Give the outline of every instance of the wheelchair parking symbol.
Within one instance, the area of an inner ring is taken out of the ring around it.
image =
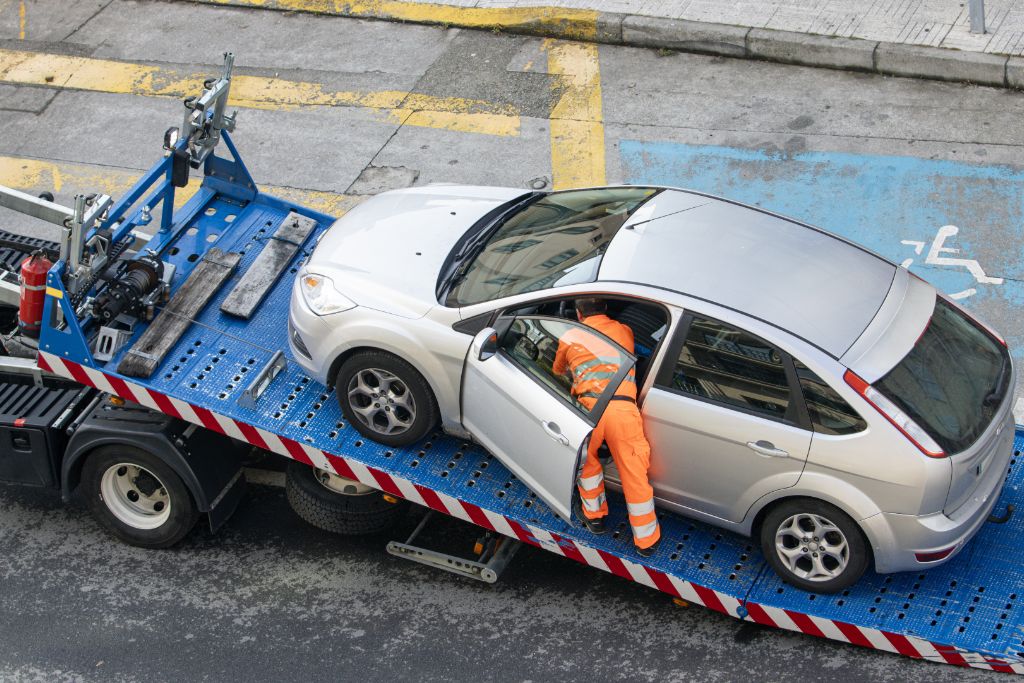
[[[1003,278],[992,277],[987,275],[978,260],[948,256],[943,254],[959,254],[960,249],[945,246],[946,240],[958,234],[959,228],[953,225],[946,225],[939,229],[928,250],[925,260],[925,264],[958,268],[964,268],[973,276],[977,283],[999,285],[1003,283]],[[913,246],[916,255],[922,255],[926,243],[912,240],[900,240],[903,245]],[[960,300],[971,296],[977,292],[976,288],[972,287],[949,295],[952,299]],[[913,262],[913,257],[903,260],[901,267],[908,268]]]

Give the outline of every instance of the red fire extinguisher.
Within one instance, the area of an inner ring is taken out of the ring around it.
[[[42,321],[46,291],[46,279],[52,263],[39,251],[26,258],[21,265],[21,282],[19,312],[19,327],[22,333],[34,338],[39,336]]]

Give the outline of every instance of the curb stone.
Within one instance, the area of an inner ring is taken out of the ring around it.
[[[338,3],[309,2],[308,8],[293,0],[183,0],[188,2],[225,7],[305,12],[355,18],[438,25],[607,44],[663,49],[825,68],[982,85],[1024,90],[1024,57],[848,38],[788,31],[608,12],[595,12],[592,24],[585,28],[578,17],[566,18],[561,7],[518,8],[522,10],[535,10],[536,18],[510,23],[482,24],[478,21],[462,23],[448,15],[444,20],[429,18],[428,7],[458,8],[408,0],[388,2],[388,10]],[[402,6],[417,10],[409,16],[400,16]]]
[[[622,23],[622,45],[668,49],[741,58],[748,56],[746,42],[750,28],[710,23],[639,16],[627,16]]]
[[[875,55],[879,42],[872,41],[754,28],[748,33],[746,46],[749,56],[757,59],[810,66],[861,71],[875,71]]]
[[[877,72],[901,76],[912,76],[931,79],[974,83],[1002,87],[1008,85],[1006,76],[1008,57],[984,53],[964,52],[952,50],[888,43],[879,43],[876,55],[876,68]]]

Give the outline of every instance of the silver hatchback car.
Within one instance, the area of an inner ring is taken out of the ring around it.
[[[393,446],[417,442],[439,422],[447,432],[479,441],[562,517],[570,519],[580,454],[614,387],[589,412],[550,371],[558,338],[579,324],[572,303],[580,296],[604,298],[611,316],[633,328],[636,355],[617,347],[622,373],[635,366],[640,408],[652,449],[651,481],[659,507],[758,539],[766,557],[782,578],[803,589],[833,593],[855,582],[870,564],[879,572],[917,570],[942,563],[959,552],[992,512],[1012,453],[1014,372],[1006,344],[996,333],[910,272],[832,234],[764,211],[703,194],[670,188],[625,186],[546,193],[473,186],[431,186],[384,193],[358,206],[326,231],[294,283],[289,324],[292,355],[311,375],[334,387],[347,420],[365,436]]]

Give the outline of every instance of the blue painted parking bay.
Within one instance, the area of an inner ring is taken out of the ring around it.
[[[238,403],[249,376],[267,363],[277,349],[286,349],[288,303],[292,277],[281,277],[250,321],[242,321],[221,313],[221,302],[293,206],[258,193],[234,192],[223,180],[209,183],[175,215],[173,229],[179,236],[165,255],[179,270],[175,288],[196,265],[203,250],[215,247],[244,254],[239,270],[207,305],[150,378],[142,380],[116,374],[123,351],[106,364],[58,347],[64,340],[44,331],[41,365],[63,375],[303,461],[334,467],[341,473],[375,482],[376,486],[560,554],[738,617],[935,661],[1024,673],[1024,563],[1018,560],[1024,522],[1019,516],[1003,526],[987,524],[974,541],[950,563],[927,572],[882,576],[868,572],[860,583],[840,595],[820,597],[779,583],[752,540],[663,512],[663,542],[652,558],[642,558],[634,551],[621,496],[611,495],[610,533],[598,537],[559,519],[499,462],[475,446],[438,434],[411,448],[389,448],[364,439],[345,423],[332,390],[305,376],[294,361],[274,380],[252,409]],[[1024,464],[1020,458],[1024,435],[1019,432],[998,512],[1008,503],[1024,504]],[[307,246],[329,225],[329,217],[305,211],[319,223]],[[308,247],[293,260],[291,273],[308,254]],[[141,324],[125,349],[138,340],[147,325]]]
[[[730,147],[624,140],[618,144],[626,182],[670,185],[714,194],[779,213],[825,229],[867,247],[894,262],[903,264],[978,314],[1006,337],[1018,368],[1024,360],[1024,196],[1024,169],[980,164],[905,157],[828,152],[783,153]],[[680,254],[680,265],[685,268],[686,254]],[[1024,394],[1018,383],[1017,396]]]

